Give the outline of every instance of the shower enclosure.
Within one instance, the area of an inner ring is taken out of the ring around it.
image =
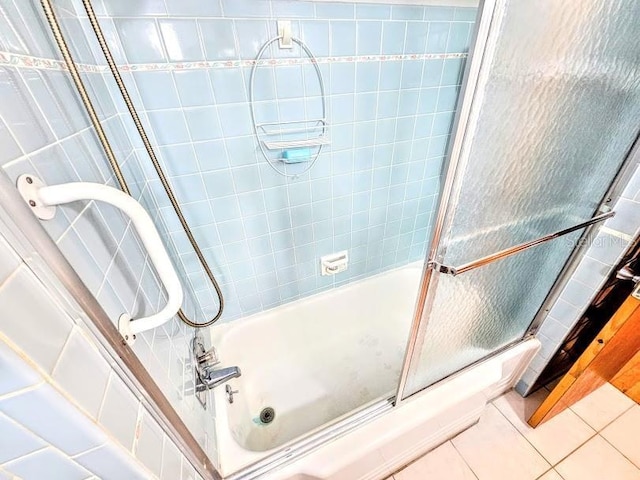
[[[81,4],[42,1],[55,32],[56,14],[62,27],[55,39],[84,97],[83,105],[93,112],[92,149],[103,148],[120,186],[130,184],[130,193],[151,215],[182,282],[185,298],[180,315],[158,331],[141,333],[132,349],[149,370],[164,378],[156,381],[208,458],[225,477],[256,478],[400,409],[490,358],[515,349],[534,334],[545,316],[545,308],[580,255],[583,243],[604,222],[617,221],[610,208],[640,131],[639,4],[631,0],[565,2],[489,0],[470,8],[286,1],[148,2],[135,6],[113,0]],[[238,366],[243,374],[195,401],[190,344],[196,333],[217,349],[221,367]],[[93,291],[109,312],[129,311],[135,319],[165,299],[146,256],[139,267],[152,278],[136,276],[132,289],[144,291],[147,303],[111,306],[130,282],[126,275],[109,280],[110,289]],[[259,136],[257,118],[273,119],[260,125],[288,125],[269,141]],[[5,168],[13,179],[31,172],[36,160]],[[346,262],[344,270],[319,259],[330,255]],[[212,319],[220,322],[197,332],[184,324],[210,324]],[[45,183],[62,183],[57,175],[40,175]],[[290,21],[289,31],[276,29],[281,20]],[[291,50],[277,45],[293,36]],[[320,115],[322,123],[299,125]],[[217,474],[200,468],[200,474],[215,479]]]

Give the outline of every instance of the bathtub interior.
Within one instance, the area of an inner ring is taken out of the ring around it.
[[[421,261],[398,269],[252,316],[214,332],[214,342],[225,365],[238,365],[243,376],[228,382],[238,393],[234,394],[233,403],[223,402],[225,412],[216,412],[218,417],[224,415],[235,442],[244,450],[265,453],[375,400],[393,396],[398,383],[422,270]],[[260,421],[260,412],[268,406],[275,410],[275,419],[267,424]]]

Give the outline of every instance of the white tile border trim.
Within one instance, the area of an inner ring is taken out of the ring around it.
[[[37,57],[18,54],[7,52],[0,52],[0,66],[9,66],[42,70],[66,71],[67,69],[65,63],[61,60]],[[78,67],[81,72],[98,72],[106,70],[106,66],[102,66],[85,64],[79,64]]]
[[[146,71],[176,71],[200,69],[213,69],[251,67],[256,64],[256,60],[222,60],[218,61],[208,61],[186,62],[136,64],[119,65],[120,70],[125,72]],[[318,64],[345,63],[384,62],[393,61],[414,61],[440,59],[453,59],[466,58],[468,53],[426,53],[424,54],[373,55],[337,57],[333,56],[321,57],[315,59]],[[62,60],[42,58],[5,52],[0,52],[0,66],[9,66],[42,70],[67,71],[66,65]],[[313,58],[298,58],[265,59],[257,63],[261,66],[298,65],[315,63]],[[79,64],[79,71],[87,73],[99,73],[107,70],[107,66],[84,64]]]

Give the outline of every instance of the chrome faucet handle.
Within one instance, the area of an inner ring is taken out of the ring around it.
[[[203,337],[196,335],[192,341],[192,350],[193,356],[198,368],[207,369],[219,363],[220,361],[218,357],[217,352],[213,346],[208,350],[205,349]]]
[[[210,349],[201,353],[196,356],[197,361],[200,366],[205,369],[208,369],[220,363],[220,361],[218,357],[217,352],[213,346]]]

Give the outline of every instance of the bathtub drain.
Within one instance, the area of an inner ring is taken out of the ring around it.
[[[275,411],[274,409],[270,407],[265,407],[260,413],[260,421],[264,424],[268,424],[272,422],[274,420],[275,416]]]

